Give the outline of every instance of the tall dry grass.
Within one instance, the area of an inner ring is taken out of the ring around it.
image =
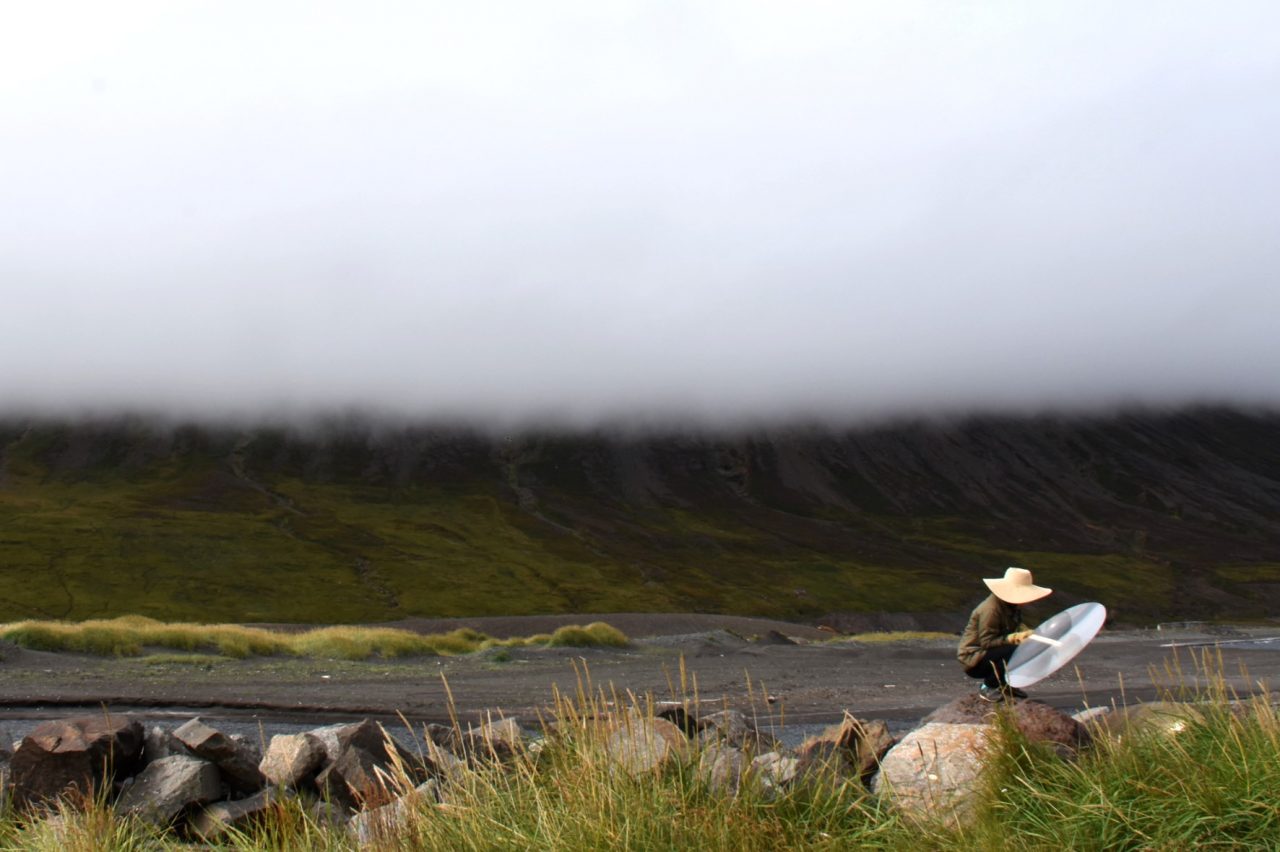
[[[1012,725],[999,725],[998,752],[981,790],[983,801],[971,823],[961,829],[906,821],[856,784],[826,779],[777,791],[748,779],[735,794],[714,788],[699,771],[697,750],[651,771],[626,772],[609,756],[604,719],[642,719],[654,713],[653,699],[594,686],[583,668],[573,695],[556,695],[540,744],[499,763],[482,761],[442,781],[443,802],[420,800],[408,807],[401,822],[377,835],[369,848],[405,850],[725,850],[729,852],[788,849],[811,850],[1102,850],[1275,849],[1280,843],[1280,719],[1267,692],[1240,701],[1219,675],[1204,688],[1179,684],[1165,696],[1196,702],[1192,708],[1174,713],[1177,725],[1117,726],[1074,762],[1019,739]],[[7,849],[179,849],[180,841],[116,816],[99,803],[80,807],[64,806],[56,819],[22,823],[10,815],[0,820],[0,847]],[[341,850],[357,848],[348,832],[317,820],[302,801],[283,804],[265,820],[231,836],[222,847],[245,850]],[[688,682],[682,669],[673,697],[688,695]],[[412,785],[404,775],[392,784],[403,791]]]
[[[291,633],[227,624],[166,623],[140,616],[126,616],[112,619],[69,622],[28,620],[0,626],[0,637],[26,648],[114,656],[138,656],[151,647],[187,652],[214,651],[223,656],[237,658],[284,655],[362,660],[377,657],[385,659],[414,656],[467,654],[487,647],[566,646],[582,647],[627,645],[627,637],[612,626],[599,622],[584,626],[564,626],[552,634],[498,640],[466,627],[442,634],[422,634],[391,628],[336,626]]]

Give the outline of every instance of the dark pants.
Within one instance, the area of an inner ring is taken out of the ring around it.
[[[978,663],[964,671],[969,677],[983,679],[986,686],[993,689],[1003,687],[1006,682],[1006,666],[1009,659],[1015,651],[1016,646],[1009,645],[987,651]]]

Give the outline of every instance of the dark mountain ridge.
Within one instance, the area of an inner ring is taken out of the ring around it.
[[[620,436],[603,432],[497,434],[462,429],[361,423],[303,429],[163,426],[137,419],[67,422],[11,420],[0,427],[0,617],[84,617],[128,612],[206,620],[372,621],[408,617],[579,611],[690,610],[810,618],[845,612],[961,612],[982,594],[979,579],[1020,563],[1060,591],[1053,601],[1102,600],[1123,620],[1271,616],[1280,604],[1280,414],[1205,408],[1089,417],[979,417],[945,422],[917,421],[845,430],[792,427],[726,435],[695,431]]]

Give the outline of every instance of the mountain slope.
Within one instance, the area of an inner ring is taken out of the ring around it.
[[[164,428],[140,421],[0,423],[0,620],[32,616],[79,618],[133,612],[168,618],[252,621],[370,621],[410,616],[694,609],[804,618],[839,611],[961,611],[980,595],[979,579],[1020,563],[1060,591],[1054,603],[1101,599],[1123,619],[1271,615],[1280,603],[1280,415],[1222,410],[1094,418],[978,418],[948,423],[917,422],[841,432],[793,429],[727,436],[688,433],[626,438],[607,434],[490,436],[458,430],[353,425],[313,430]]]

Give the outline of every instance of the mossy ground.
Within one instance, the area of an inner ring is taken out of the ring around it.
[[[511,462],[509,483],[487,475],[454,474],[372,484],[344,467],[343,448],[331,449],[332,470],[311,471],[303,462],[253,465],[230,447],[200,445],[135,463],[128,440],[96,448],[102,458],[68,467],[58,460],[73,454],[55,429],[9,439],[4,451],[0,496],[0,621],[35,618],[83,620],[132,613],[167,620],[214,622],[368,623],[414,616],[469,616],[575,612],[678,611],[735,613],[802,619],[840,611],[964,611],[982,596],[978,579],[1013,564],[1026,565],[1055,587],[1146,620],[1179,613],[1179,574],[1169,561],[1132,548],[1109,554],[1010,548],[1008,540],[984,536],[982,519],[922,515],[915,517],[782,508],[729,498],[694,477],[689,499],[632,504],[589,494],[583,473],[550,449],[525,475],[537,477],[537,499],[521,497],[520,473]],[[1208,575],[1222,587],[1273,582],[1280,568],[1243,564]],[[269,434],[255,439],[258,454],[282,453]]]

